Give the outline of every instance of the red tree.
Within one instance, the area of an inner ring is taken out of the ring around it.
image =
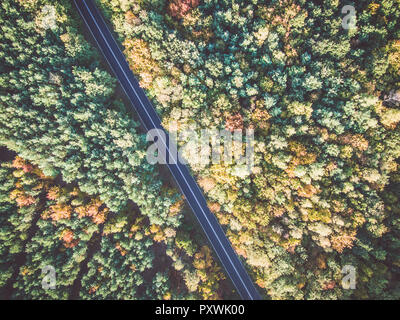
[[[173,17],[175,17],[179,19],[183,17],[192,9],[198,6],[199,4],[199,0],[171,0],[168,7],[169,14]]]

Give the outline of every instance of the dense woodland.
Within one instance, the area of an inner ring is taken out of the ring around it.
[[[42,18],[44,1],[2,1],[0,9],[0,48],[0,143],[20,155],[11,163],[4,163],[1,168],[0,239],[0,297],[23,299],[65,299],[69,298],[100,299],[176,299],[195,298],[214,299],[231,296],[232,289],[203,238],[189,222],[183,222],[183,197],[160,175],[158,167],[148,164],[145,157],[146,137],[138,131],[138,126],[115,91],[116,80],[102,67],[100,55],[84,38],[82,25],[72,3],[67,0],[56,2],[57,24],[48,29]],[[43,290],[42,285],[42,268],[49,265],[55,267],[57,274],[57,290]]]
[[[196,124],[198,130],[213,127],[230,130],[251,128],[255,130],[255,166],[251,175],[244,175],[232,165],[223,163],[198,166],[195,158],[187,159],[215,214],[264,297],[278,299],[400,299],[400,128],[400,98],[395,94],[400,88],[400,0],[369,1],[243,0],[96,0],[118,37],[132,69],[154,104],[165,125],[175,119],[181,131]],[[0,168],[0,295],[18,299],[83,298],[149,299],[232,298],[230,285],[184,206],[181,196],[160,174],[159,168],[146,162],[146,138],[116,93],[116,81],[106,70],[97,50],[87,42],[88,37],[71,1],[5,0],[0,5],[0,142],[19,156]],[[41,268],[46,265],[53,265],[59,273],[57,290],[43,290]],[[356,289],[342,288],[343,267],[353,265],[357,272]],[[342,7],[351,4],[356,10],[356,28],[344,29]],[[43,7],[50,3],[55,7],[56,24],[48,24]]]
[[[400,132],[398,124],[400,117],[399,101],[385,101],[390,94],[400,88],[400,2],[395,0],[375,1],[307,1],[303,0],[251,1],[225,0],[115,1],[97,0],[125,48],[125,53],[132,69],[153,100],[166,126],[170,120],[177,120],[182,131],[194,123],[201,128],[214,127],[230,129],[255,128],[255,167],[252,175],[244,177],[231,165],[218,164],[192,168],[209,201],[211,209],[227,229],[227,233],[236,250],[247,262],[252,277],[264,293],[274,299],[400,298],[399,181]],[[356,267],[358,277],[356,290],[344,290],[341,285],[342,269],[346,264]],[[342,7],[352,4],[356,11],[356,28],[347,29],[342,28]]]
[[[210,250],[205,246],[197,246],[191,238],[190,232],[184,230],[162,229],[156,225],[150,225],[144,216],[134,209],[128,207],[117,215],[112,213],[106,205],[97,197],[92,197],[80,191],[78,187],[59,182],[54,178],[44,175],[40,169],[17,156],[12,162],[2,163],[0,170],[1,191],[0,206],[1,217],[0,232],[1,247],[0,252],[0,297],[22,299],[152,299],[217,298],[223,295],[223,288],[219,288],[220,279],[224,277],[218,266],[213,260]],[[42,287],[42,280],[46,274],[41,271],[46,266],[53,266],[56,271],[56,289],[45,291]],[[204,277],[209,271],[214,277]]]

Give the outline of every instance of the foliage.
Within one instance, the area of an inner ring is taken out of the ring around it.
[[[130,200],[135,202],[154,224],[178,226],[182,215],[169,216],[169,209],[179,198],[179,194],[163,186],[158,174],[157,168],[148,164],[145,156],[146,144],[144,135],[137,134],[138,123],[134,122],[119,100],[115,98],[115,80],[99,66],[97,54],[77,31],[78,25],[74,17],[66,19],[66,14],[71,15],[72,10],[70,1],[59,1],[55,7],[57,19],[56,27],[51,29],[43,29],[41,24],[35,25],[34,16],[43,10],[43,2],[33,1],[27,10],[13,1],[4,1],[1,5],[0,17],[3,31],[0,40],[1,52],[0,57],[1,63],[0,76],[1,92],[0,140],[2,144],[15,151],[27,160],[39,165],[46,175],[53,176],[60,174],[65,182],[76,181],[82,191],[92,195],[99,195],[111,210],[116,211],[122,210]]]
[[[400,88],[399,75],[400,3],[394,0],[380,2],[358,1],[354,4],[357,14],[356,29],[344,30],[341,25],[342,15],[340,1],[313,1],[295,0],[273,1],[203,1],[186,12],[191,2],[161,2],[155,7],[145,0],[128,8],[137,19],[133,25],[126,22],[127,8],[122,1],[98,1],[124,42],[139,41],[157,73],[152,73],[153,79],[145,87],[164,123],[175,120],[183,130],[195,122],[202,129],[213,127],[230,129],[255,128],[255,165],[251,176],[235,176],[232,165],[191,166],[208,198],[211,209],[228,229],[228,234],[237,252],[245,258],[251,273],[265,294],[277,299],[398,298],[398,289],[391,280],[399,278],[398,258],[396,215],[392,213],[394,203],[398,204],[397,192],[391,192],[392,180],[397,176],[400,152],[399,108],[384,103],[384,96]],[[341,270],[347,264],[354,265],[363,284],[354,291],[344,290],[341,285]],[[184,274],[191,289],[199,282],[192,271]],[[165,88],[180,88],[175,96]]]
[[[165,251],[166,242],[172,242],[182,224],[182,200],[177,191],[163,182],[156,167],[148,164],[145,157],[147,145],[144,134],[138,134],[138,125],[127,111],[115,90],[115,81],[99,63],[99,56],[78,30],[82,27],[77,21],[77,15],[69,1],[60,0],[55,3],[48,1],[3,1],[0,7],[0,14],[2,33],[0,37],[0,110],[0,143],[15,151],[30,162],[18,157],[13,164],[17,171],[5,166],[0,173],[3,184],[1,192],[1,236],[0,267],[2,271],[1,288],[11,281],[13,286],[12,297],[19,299],[64,299],[72,297],[134,299],[169,297],[186,298],[187,290],[180,273],[176,271]],[[56,269],[57,285],[55,290],[43,290],[42,284],[44,266],[52,266]],[[133,42],[130,53],[137,53],[145,71],[153,62],[148,56],[150,51],[133,51],[143,41]],[[163,282],[163,290],[152,287],[158,285],[156,274],[169,274],[174,273],[173,281]],[[155,249],[166,264],[161,267],[152,263]],[[52,23],[45,14],[49,7],[54,9],[56,21]],[[127,14],[128,20],[135,24],[135,17]],[[148,75],[158,74],[155,67]],[[20,271],[15,279],[11,277],[15,271]],[[189,259],[186,264],[190,267],[193,261]],[[216,277],[214,286],[222,279]]]

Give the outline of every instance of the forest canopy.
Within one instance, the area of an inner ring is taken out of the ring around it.
[[[274,299],[400,299],[400,1],[208,0],[95,0],[117,36],[132,70],[154,105],[165,127],[172,121],[177,122],[179,130],[217,128],[223,130],[254,129],[254,171],[249,175],[241,175],[233,164],[222,163],[197,166],[194,161],[196,150],[187,149],[189,165],[207,199],[210,210],[215,214],[262,295]],[[160,168],[146,162],[146,137],[118,93],[117,82],[107,69],[71,2],[66,0],[4,0],[0,5],[0,143],[19,155],[12,163],[3,163],[0,169],[1,188],[0,201],[0,294],[14,298],[151,299],[232,298],[232,289],[186,208],[178,191],[161,173]],[[63,272],[57,291],[43,292],[40,259]],[[343,287],[344,270],[355,269],[357,286],[351,289]],[[344,28],[350,11],[342,11],[346,5],[354,9],[354,25]]]
[[[199,130],[209,128],[255,128],[255,165],[252,175],[245,177],[236,176],[233,166],[228,164],[211,164],[205,167],[192,166],[192,171],[207,196],[211,209],[227,229],[227,233],[236,250],[246,261],[255,281],[264,293],[275,299],[306,299],[381,298],[398,299],[400,294],[399,271],[399,175],[400,137],[398,124],[400,120],[400,59],[400,2],[395,0],[379,1],[309,1],[301,0],[259,1],[214,0],[122,1],[97,0],[121,40],[132,69],[153,101],[165,125],[176,120],[181,131],[195,123]],[[358,274],[356,290],[347,290],[342,287],[343,270],[352,265]],[[355,13],[354,24],[349,28],[343,27],[349,18],[345,6],[351,6]]]
[[[1,32],[0,40],[0,144],[17,153],[17,157],[10,163],[3,163],[0,169],[1,188],[0,207],[0,298],[27,299],[214,299],[231,296],[232,289],[204,240],[184,218],[183,200],[177,190],[161,175],[158,167],[148,164],[145,157],[147,145],[146,138],[116,92],[116,80],[105,70],[97,50],[85,40],[77,13],[69,0],[59,1],[49,8],[50,1],[9,1],[1,2],[0,9]],[[57,276],[56,290],[47,290],[42,287],[49,266],[55,269]],[[44,16],[50,12],[57,20],[51,24]]]

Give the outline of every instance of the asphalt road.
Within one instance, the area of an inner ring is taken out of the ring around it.
[[[249,300],[259,300],[261,298],[242,263],[232,247],[224,232],[216,218],[209,210],[206,201],[202,192],[186,166],[178,161],[176,164],[167,164],[168,167],[200,224],[203,230],[231,280],[242,299]],[[132,106],[137,112],[146,130],[157,128],[163,130],[160,119],[155,110],[129,68],[124,55],[113,37],[101,15],[92,0],[74,0],[76,6],[80,14],[98,45],[105,58],[114,72],[121,85],[132,104]],[[170,151],[175,146],[169,145],[168,134],[165,133],[166,141],[160,140],[165,144],[168,155],[174,157]]]

